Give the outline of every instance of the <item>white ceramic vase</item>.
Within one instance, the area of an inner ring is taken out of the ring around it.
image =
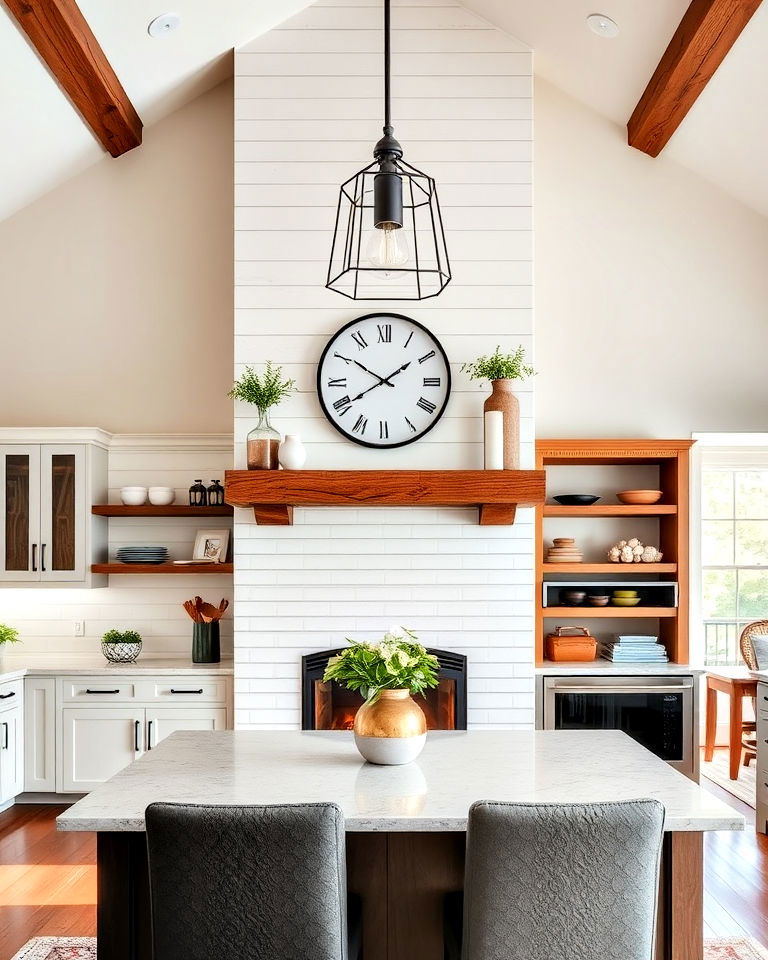
[[[286,435],[284,440],[279,447],[278,457],[281,465],[284,469],[293,470],[298,470],[302,468],[306,461],[306,450],[299,435]]]

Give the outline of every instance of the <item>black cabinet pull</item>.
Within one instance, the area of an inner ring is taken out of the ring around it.
[[[45,560],[45,553],[46,545],[44,542],[41,546],[41,571],[46,573]]]
[[[203,688],[186,690],[182,689],[177,689],[171,688],[170,691],[171,694],[191,694],[198,695],[203,694]]]
[[[141,748],[139,742],[139,738],[140,720],[134,721],[135,725],[135,752],[139,752]]]
[[[9,746],[9,724],[6,722],[3,723],[4,731],[4,737],[3,750],[7,750]]]
[[[3,700],[8,699],[15,696],[16,695],[15,690],[11,692],[6,694],[0,694],[0,700]]]
[[[152,749],[152,729],[153,721],[149,719],[148,723],[147,734],[147,749],[150,750]]]
[[[86,688],[86,694],[91,695],[111,695],[120,693],[120,689],[115,689],[109,690],[105,689],[103,690]]]
[[[33,542],[32,547],[32,561],[31,566],[32,572],[37,572],[37,544]]]

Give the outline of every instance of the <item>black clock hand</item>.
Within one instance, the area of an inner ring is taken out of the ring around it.
[[[368,392],[384,384],[393,387],[395,386],[389,380],[393,377],[404,371],[411,364],[408,362],[385,378],[379,378],[380,382],[365,390],[352,399],[352,401],[358,400]]]
[[[376,378],[380,382],[375,386],[380,386],[381,384],[386,383],[388,378],[382,378],[366,367],[358,361],[354,359],[354,362],[358,367],[362,369],[367,373]],[[393,384],[387,383],[387,385],[393,387]]]

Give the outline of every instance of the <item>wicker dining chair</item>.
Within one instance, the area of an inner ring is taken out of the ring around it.
[[[748,624],[742,631],[740,637],[740,650],[742,658],[750,670],[758,669],[757,661],[751,639],[754,634],[768,635],[768,620],[761,620]],[[756,758],[756,722],[742,720],[742,743],[744,750],[743,765],[748,767],[752,760]],[[755,705],[755,698],[753,698],[753,709]]]

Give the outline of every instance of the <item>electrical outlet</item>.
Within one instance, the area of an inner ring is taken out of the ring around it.
[[[73,635],[76,637],[83,637],[85,634],[85,622],[81,620],[76,620],[78,621],[73,621]]]

